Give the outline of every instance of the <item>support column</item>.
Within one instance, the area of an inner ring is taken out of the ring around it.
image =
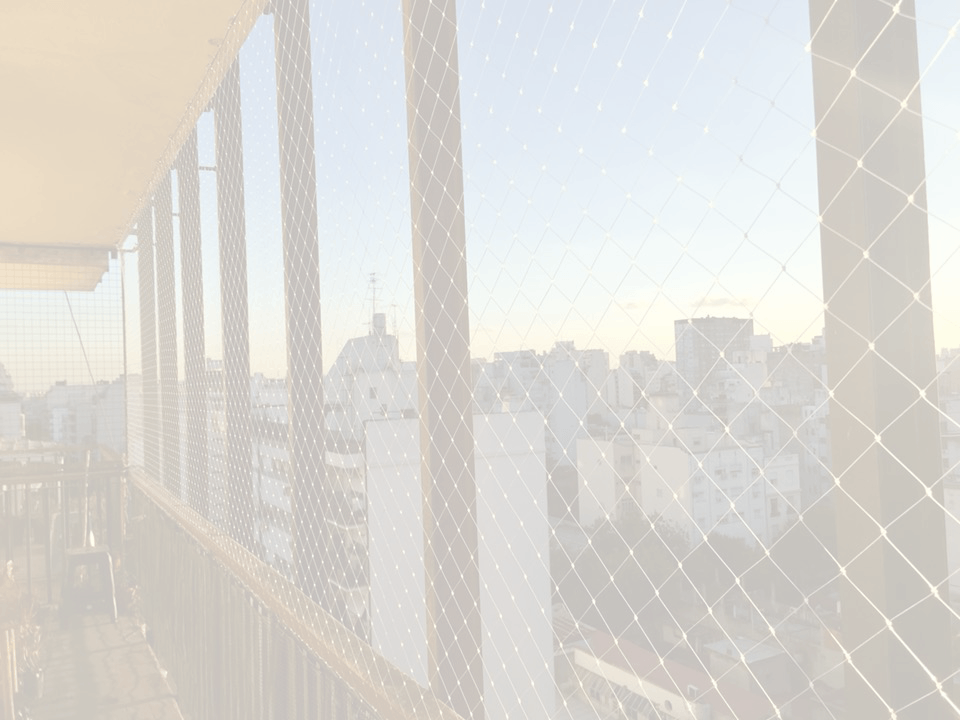
[[[140,319],[143,413],[142,429],[144,454],[144,469],[151,478],[160,482],[160,419],[157,354],[156,301],[156,289],[154,259],[153,209],[151,204],[141,212],[137,222]]]
[[[223,79],[215,100],[215,122],[219,248],[223,353],[223,382],[226,425],[226,466],[223,481],[225,485],[226,518],[231,536],[250,550],[254,550],[254,509],[252,469],[247,262],[239,60],[235,60]]]
[[[327,577],[332,569],[327,561],[325,515],[330,503],[327,488],[323,453],[325,445],[323,406],[321,323],[315,151],[309,6],[308,0],[277,0],[273,2],[278,110],[281,200],[286,311],[290,446],[293,475],[292,499],[295,573],[298,585],[309,596],[330,610]]]
[[[810,0],[815,104],[828,375],[831,391],[830,423],[837,504],[843,645],[850,655],[845,676],[847,718],[956,718],[956,711],[937,687],[951,674],[947,575],[937,383],[930,288],[930,269],[916,26],[913,0],[905,0],[894,6],[877,0]]]
[[[197,132],[194,128],[181,150],[177,162],[181,264],[186,404],[186,466],[184,475],[186,483],[186,498],[189,504],[203,516],[208,518],[208,494],[207,425],[204,320],[200,194]]]
[[[156,235],[157,316],[158,324],[162,449],[162,483],[175,497],[180,497],[180,451],[177,331],[173,220],[171,176],[167,173],[158,187],[154,199]]]
[[[404,40],[410,178],[425,543],[428,666],[432,691],[465,718],[483,718],[483,682],[471,377],[468,310],[456,16],[455,0],[403,0]]]

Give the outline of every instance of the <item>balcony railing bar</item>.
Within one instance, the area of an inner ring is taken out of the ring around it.
[[[135,513],[146,517],[145,523],[155,523],[161,518],[169,529],[179,532],[198,557],[206,557],[212,586],[220,586],[212,611],[213,615],[222,614],[221,604],[228,585],[239,588],[279,627],[290,634],[298,651],[336,678],[335,685],[347,687],[384,720],[410,720],[417,718],[440,720],[456,720],[457,716],[431,693],[379,655],[368,645],[330,616],[275,570],[251,558],[242,546],[183,502],[162,489],[135,467],[129,472]],[[202,631],[181,637],[186,646],[174,659],[161,652],[162,657],[176,667],[170,668],[174,678],[209,677],[211,669],[195,659],[214,648],[225,656],[219,659],[221,672],[226,670],[227,658],[237,658],[238,644],[247,641],[243,637],[205,636]],[[185,569],[182,565],[161,567],[152,565],[179,552],[156,533],[152,530],[139,532],[138,567],[145,598],[156,592],[172,597],[171,589],[152,585],[152,581],[166,571],[172,578]],[[163,604],[162,618],[146,607],[147,619],[159,634],[172,617],[193,618],[189,607],[178,607]],[[193,594],[185,591],[179,597],[180,603],[195,608],[207,606]],[[227,711],[202,717],[234,717],[227,705],[213,705],[213,713]],[[241,629],[221,623],[219,632],[233,632]],[[181,704],[191,702],[181,692]]]

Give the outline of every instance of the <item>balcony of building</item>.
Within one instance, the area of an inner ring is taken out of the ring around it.
[[[62,1],[0,7],[0,546],[8,565],[0,584],[0,720],[22,717],[592,719],[946,718],[960,716],[960,390],[953,347],[959,346],[960,189],[959,10],[947,1],[819,0],[658,4],[425,0],[343,4],[306,0],[112,1],[95,11]]]

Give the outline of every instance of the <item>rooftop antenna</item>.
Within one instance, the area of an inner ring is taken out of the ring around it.
[[[376,272],[371,272],[369,275],[369,283],[372,293],[372,309],[369,334],[373,334],[375,329],[375,318],[377,310],[376,305],[377,280],[376,276]]]

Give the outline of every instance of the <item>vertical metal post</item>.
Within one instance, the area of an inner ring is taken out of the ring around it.
[[[160,416],[158,384],[156,308],[154,253],[153,212],[152,206],[148,206],[141,213],[137,222],[141,352],[142,375],[144,468],[148,475],[159,482],[160,476]]]
[[[223,354],[224,402],[227,435],[225,484],[229,529],[234,538],[248,549],[253,550],[253,507],[251,461],[252,445],[251,432],[248,297],[241,105],[239,60],[235,60],[223,79],[216,98],[214,115],[215,123],[217,173],[217,194]]]
[[[424,519],[429,670],[432,690],[466,719],[483,717],[483,682],[472,400],[467,284],[456,15],[455,0],[403,0],[403,18],[414,273]]]
[[[187,502],[204,517],[208,516],[208,480],[205,354],[200,194],[197,132],[195,128],[181,149],[177,165],[182,286],[183,302],[184,363],[186,400],[186,464],[185,473]]]
[[[850,655],[845,678],[847,717],[945,718],[957,716],[937,684],[951,674],[941,457],[931,297],[924,158],[914,0],[904,0],[895,6],[873,0],[810,0],[815,104],[828,375],[832,393],[830,422],[837,505],[843,643]]]
[[[297,583],[306,594],[329,609],[326,578],[329,568],[326,558],[325,509],[328,505],[324,460],[325,439],[323,410],[321,316],[315,146],[313,108],[311,46],[308,0],[277,0],[273,3],[278,112],[282,227],[284,260],[290,438],[289,443],[293,470],[292,495],[294,560]]]
[[[24,485],[25,499],[26,540],[27,589],[29,597],[33,598],[32,587],[32,522],[30,506],[31,496],[31,488],[29,482]]]
[[[164,175],[155,193],[155,199],[157,306],[162,443],[162,480],[165,487],[176,497],[180,497],[180,451],[177,337],[172,192],[170,172]]]
[[[47,603],[51,604],[53,600],[52,597],[52,545],[51,538],[52,534],[51,519],[51,505],[50,500],[51,484],[47,484],[44,488],[44,512],[46,520],[46,530],[44,534],[46,583],[47,585]]]
[[[13,545],[12,530],[13,516],[11,510],[13,489],[11,485],[6,485],[4,489],[4,509],[6,532],[6,561],[12,560],[13,554]]]

